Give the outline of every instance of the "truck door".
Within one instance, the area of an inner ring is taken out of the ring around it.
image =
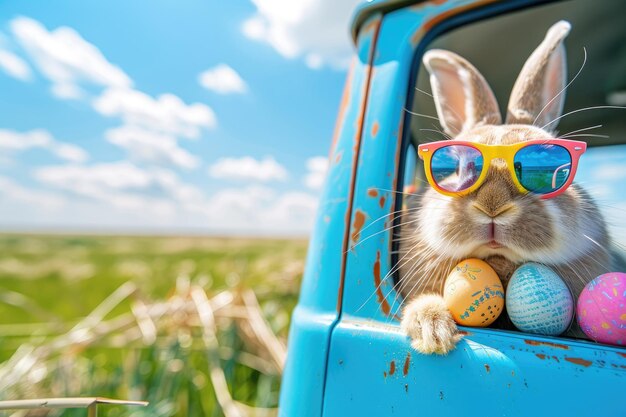
[[[357,12],[357,33],[370,33],[372,53],[363,120],[353,120],[360,137],[349,219],[349,239],[339,297],[340,309],[330,336],[323,404],[323,417],[355,415],[374,416],[514,416],[545,415],[574,416],[625,416],[626,412],[623,397],[626,387],[626,350],[588,341],[536,336],[513,331],[473,328],[465,328],[466,335],[453,352],[446,356],[422,355],[412,349],[408,339],[399,329],[401,298],[394,290],[394,227],[399,225],[397,213],[402,207],[404,186],[419,186],[420,167],[415,157],[415,143],[442,139],[434,133],[419,129],[434,129],[435,120],[415,121],[415,116],[406,111],[434,116],[431,99],[416,89],[429,90],[419,65],[424,51],[433,45],[464,51],[481,62],[479,68],[490,82],[495,79],[495,90],[508,92],[524,61],[552,23],[565,18],[584,36],[596,35],[596,50],[588,52],[603,60],[608,46],[602,44],[593,19],[608,19],[617,29],[617,16],[623,16],[623,6],[605,0],[591,4],[582,0],[563,2],[516,1],[500,2],[463,0],[421,2],[405,7],[376,7],[376,1]],[[589,136],[590,145],[611,145],[590,149],[577,177],[578,181],[602,193],[611,203],[604,206],[608,217],[621,224],[611,232],[620,239],[616,247],[624,249],[624,181],[607,172],[598,175],[598,166],[626,166],[626,132],[623,128],[624,113],[605,114],[617,134],[611,141],[599,142]],[[591,90],[600,87],[591,73],[578,93],[571,93],[579,100],[602,95]],[[621,77],[617,68],[609,73],[621,78],[622,87],[626,86],[626,49],[621,48]],[[582,50],[568,47],[571,55],[580,57],[573,68],[574,74],[582,60]],[[600,115],[577,121],[582,128],[594,125]],[[600,78],[608,74],[602,63],[595,63]],[[508,41],[507,57],[496,56]],[[624,30],[616,29],[606,37],[624,35]],[[610,206],[621,205],[623,211],[611,211]],[[622,39],[612,39],[613,45],[624,44]],[[616,59],[605,66],[618,65]]]

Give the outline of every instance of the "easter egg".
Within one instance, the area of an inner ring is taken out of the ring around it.
[[[515,270],[507,286],[506,308],[510,319],[517,328],[524,332],[546,335],[558,335],[567,330],[572,320],[574,308],[573,299],[569,288],[555,272],[547,266],[535,263],[526,263]]]
[[[587,336],[596,341],[615,345],[626,346],[626,273],[613,272],[601,275],[586,285],[580,295],[577,305],[577,318],[582,330]]]
[[[443,298],[455,321],[461,325],[477,327],[487,326],[497,319],[504,307],[504,289],[498,276],[491,266],[482,260],[471,258],[463,261],[456,265],[448,276],[444,284]]]

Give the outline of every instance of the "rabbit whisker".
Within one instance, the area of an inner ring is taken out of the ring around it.
[[[601,109],[626,109],[626,106],[603,105],[598,105],[600,106],[592,106],[579,109],[571,111],[560,116],[554,119],[540,128],[544,129],[551,124],[567,116],[584,111],[590,110]]]

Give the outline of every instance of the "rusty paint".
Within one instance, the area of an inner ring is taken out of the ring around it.
[[[388,377],[387,376],[387,372],[385,370],[384,372],[384,378]]]
[[[396,190],[398,186],[398,168],[400,163],[400,159],[402,146],[400,146],[400,140],[396,147],[396,151],[395,158],[394,162],[396,167],[392,182],[392,190]],[[399,209],[396,205],[397,199],[393,198],[390,199],[391,203],[390,212],[393,213],[397,212]],[[403,132],[404,122],[404,117],[401,117],[398,131]],[[393,243],[395,239],[389,239],[389,248],[390,254],[393,250]],[[379,199],[379,204],[381,208],[384,208],[385,201],[382,196],[380,201]],[[402,133],[400,133],[400,138],[402,137]],[[384,226],[388,228],[390,226]]]
[[[376,48],[381,19],[379,15],[374,21],[376,22],[376,28],[372,38],[368,60],[368,65],[365,66],[364,84],[363,88],[364,92],[363,98],[360,104],[359,113],[359,119],[363,118],[366,111],[366,107],[369,94],[369,86],[371,82],[371,65]],[[354,138],[355,142],[355,152],[353,156],[351,177],[348,195],[348,206],[346,212],[345,224],[349,225],[350,220],[353,207],[353,198],[354,194],[358,161],[362,132],[362,124],[361,122]],[[347,254],[349,243],[349,227],[346,227],[346,233],[343,240],[343,254],[341,263],[337,303],[337,312],[341,314],[345,278]]]
[[[378,122],[376,121],[375,121],[372,126],[372,129],[371,134],[374,139],[377,135],[380,127]]]
[[[559,363],[560,363],[559,359],[555,356],[552,356],[552,359]]]
[[[412,353],[408,352],[404,362],[403,371],[403,376],[407,376],[408,373],[410,368],[411,354]]]
[[[626,358],[626,353],[619,352],[615,352],[620,356]]]
[[[484,364],[485,369],[487,373],[490,373],[490,366],[488,364]]]
[[[392,360],[390,364],[389,375],[394,375],[396,369],[395,360]]]
[[[547,357],[545,356],[547,355],[538,353],[536,354],[535,354],[538,358],[543,360]]]
[[[559,344],[551,342],[546,342],[529,339],[525,339],[524,342],[529,345],[534,346],[547,346],[566,350],[570,349],[568,348],[570,347],[564,344]]]
[[[388,302],[384,296],[381,286],[381,278],[380,251],[377,251],[376,260],[373,267],[374,280],[374,284],[376,289],[376,294],[378,302],[380,305],[381,309],[385,315],[389,315],[390,311],[390,307]]]
[[[331,146],[331,155],[334,153],[341,131],[343,127],[348,108],[350,103],[351,93],[351,86],[353,77],[356,58],[352,58],[346,81],[342,95],[334,130],[333,135]]]
[[[472,333],[468,331],[463,330],[459,330],[459,332],[458,333],[463,336],[468,336],[472,335]]]
[[[386,200],[386,196],[381,196],[379,200],[379,204],[380,208],[384,208],[384,207]]]
[[[484,1],[479,1],[452,9],[446,10],[436,15],[432,18],[428,20],[421,26],[419,30],[414,33],[411,38],[411,45],[416,46],[423,36],[435,26],[453,16],[492,3],[499,1],[497,0],[482,0]],[[441,4],[446,2],[442,0]]]
[[[377,24],[378,26],[379,20],[377,19],[373,19],[372,21],[363,26],[361,30],[365,33],[370,31],[378,29]]]
[[[409,9],[413,11],[418,12],[422,10],[427,3],[418,3],[418,4],[410,6]]]
[[[355,244],[359,241],[361,230],[365,223],[366,216],[361,210],[357,209],[354,215],[353,229],[351,237],[354,244]]]
[[[436,5],[441,5],[446,3],[450,0],[428,0],[430,1],[419,3],[417,4],[409,7],[409,9],[415,11],[419,11],[425,7],[425,6]]]
[[[370,188],[367,193],[368,195],[369,196],[374,198],[378,196],[378,191],[376,189],[372,188]]]
[[[341,160],[343,155],[343,151],[339,151],[335,156],[334,161],[335,164],[339,164],[339,163]]]
[[[574,364],[579,365],[586,367],[588,367],[592,365],[592,361],[586,360],[582,358],[578,358],[566,357],[564,359],[569,362]]]
[[[418,188],[416,184],[409,184],[404,187],[403,193],[406,194],[416,194],[418,190]]]
[[[355,121],[354,129],[357,133],[358,139],[355,138],[355,141],[353,146],[354,158],[354,162],[358,161],[358,159],[361,141],[360,140],[363,129],[365,114],[359,114]],[[371,66],[368,66],[369,70],[367,71],[371,72]],[[367,96],[367,91],[363,93]]]

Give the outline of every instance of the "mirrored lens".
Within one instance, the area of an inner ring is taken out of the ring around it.
[[[539,145],[530,145],[519,150],[514,157],[514,168],[517,178],[524,188],[532,192],[540,194],[546,194],[557,190],[563,186],[568,180],[571,170],[572,160],[568,150],[558,145],[541,144]]]
[[[478,179],[483,168],[483,158],[481,153],[476,149],[469,146],[459,145],[452,145],[437,149],[434,153],[431,162],[431,173],[437,185],[444,190],[453,192],[457,192],[465,190],[475,184]]]

